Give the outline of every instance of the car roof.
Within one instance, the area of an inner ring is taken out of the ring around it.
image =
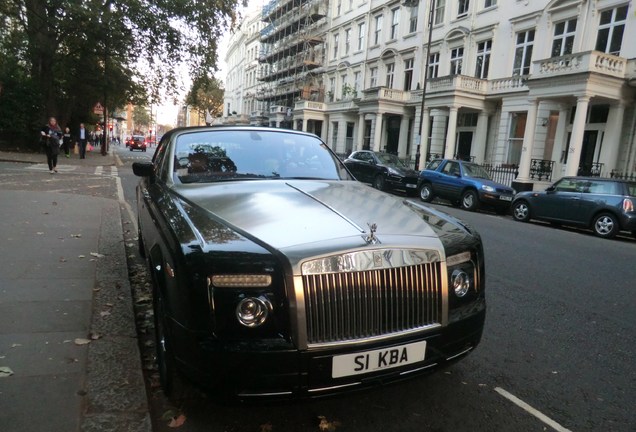
[[[201,131],[199,132],[220,130],[241,131],[253,131],[270,132],[287,133],[310,136],[318,139],[322,141],[320,137],[315,134],[303,131],[292,129],[276,128],[260,126],[246,125],[213,125],[209,126],[189,126],[174,128],[167,132],[162,139],[166,138],[167,139],[174,135],[175,135],[185,132],[194,132]]]

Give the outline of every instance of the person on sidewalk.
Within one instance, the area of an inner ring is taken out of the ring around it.
[[[66,127],[64,131],[63,137],[62,140],[62,148],[64,152],[66,158],[70,158],[70,153],[72,141],[72,138],[69,127]]]
[[[55,118],[50,116],[48,123],[41,130],[41,137],[45,152],[47,156],[47,161],[49,168],[51,174],[57,173],[56,164],[57,166],[57,159],[59,152],[60,144],[63,134]]]
[[[89,133],[85,128],[83,122],[82,124],[81,122],[80,127],[78,134],[79,151],[79,155],[80,159],[85,159],[86,155],[86,151],[87,145],[89,138]]]

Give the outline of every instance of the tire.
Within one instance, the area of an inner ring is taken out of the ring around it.
[[[133,150],[132,147],[129,147],[129,149],[132,153]]]
[[[432,201],[434,197],[432,189],[432,185],[428,183],[424,183],[420,188],[419,193],[420,199],[425,202],[430,202]]]
[[[618,232],[619,228],[618,221],[616,217],[610,213],[601,213],[594,218],[592,229],[597,236],[604,238],[614,238]]]
[[[479,205],[479,199],[477,193],[473,190],[468,190],[463,193],[461,198],[460,205],[462,209],[469,211],[474,211],[478,209]]]
[[[521,200],[513,204],[512,209],[512,215],[515,220],[522,222],[528,222],[530,219],[530,207],[526,201]]]
[[[385,188],[385,179],[383,175],[381,174],[380,174],[376,176],[373,181],[373,187],[381,191],[383,191]]]

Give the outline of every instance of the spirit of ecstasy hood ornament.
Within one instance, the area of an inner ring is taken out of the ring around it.
[[[370,244],[377,244],[379,241],[375,234],[377,230],[377,224],[373,223],[367,223],[368,226],[370,231],[368,235],[364,238],[367,243]]]

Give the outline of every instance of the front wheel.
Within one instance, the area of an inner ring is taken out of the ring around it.
[[[595,218],[593,224],[593,229],[595,234],[600,237],[605,238],[611,238],[615,237],[619,229],[617,220],[615,216],[609,213],[602,213]]]
[[[434,197],[432,189],[432,186],[428,183],[424,183],[421,187],[419,192],[420,198],[422,201],[426,202],[430,202],[432,201]]]
[[[530,219],[530,209],[528,203],[525,201],[519,201],[514,203],[512,209],[512,215],[515,220],[522,222],[528,222]]]
[[[375,176],[373,183],[373,187],[379,190],[383,191],[385,188],[385,179],[383,175],[382,174]]]
[[[467,190],[462,196],[460,204],[462,209],[469,211],[475,211],[478,207],[479,203],[477,193],[473,190]]]

